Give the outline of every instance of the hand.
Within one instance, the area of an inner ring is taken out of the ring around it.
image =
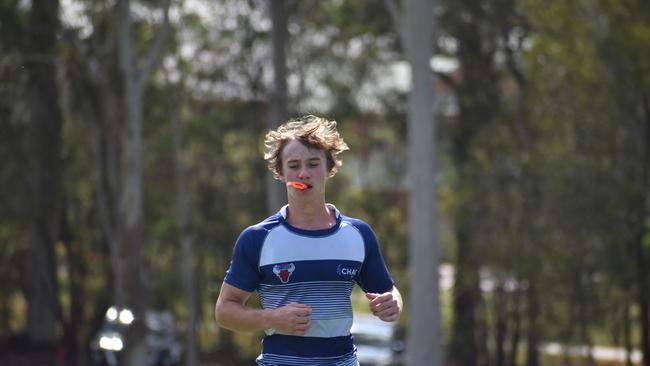
[[[272,328],[284,334],[296,335],[301,336],[306,333],[310,326],[312,310],[310,305],[300,304],[289,304],[272,310],[271,323]]]
[[[374,315],[387,322],[392,322],[398,320],[401,314],[401,303],[394,297],[392,292],[386,292],[382,294],[368,293],[365,295],[370,300],[370,309]]]

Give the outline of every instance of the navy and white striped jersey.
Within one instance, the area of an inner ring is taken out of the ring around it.
[[[248,292],[258,291],[263,309],[272,309],[293,303],[308,304],[313,308],[310,328],[304,336],[285,335],[273,329],[266,330],[261,354],[257,360],[259,365],[357,365],[356,352],[350,333],[353,317],[350,296],[355,282],[366,292],[381,293],[392,290],[393,281],[385,265],[376,236],[368,224],[360,220],[342,215],[334,206],[328,204],[329,209],[335,211],[337,220],[332,228],[321,230],[305,230],[293,227],[286,222],[287,206],[283,207],[279,212],[260,223],[244,230],[236,242],[231,263],[224,281],[231,285]]]

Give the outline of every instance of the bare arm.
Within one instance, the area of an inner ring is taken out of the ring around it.
[[[291,304],[275,309],[254,309],[246,306],[246,303],[252,293],[237,288],[224,282],[221,288],[220,293],[215,306],[215,317],[218,325],[224,328],[236,331],[249,332],[273,328],[285,334],[304,335],[309,328],[311,317],[311,308],[309,305],[297,304]]]
[[[400,318],[403,307],[403,301],[400,292],[394,285],[391,291],[380,294],[369,293],[365,295],[370,300],[370,308],[374,315],[384,321],[391,322],[399,320]]]

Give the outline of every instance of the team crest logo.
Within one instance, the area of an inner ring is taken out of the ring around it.
[[[273,273],[280,279],[282,283],[288,283],[289,279],[289,278],[294,271],[296,266],[292,263],[285,263],[283,264],[278,264],[273,267]]]

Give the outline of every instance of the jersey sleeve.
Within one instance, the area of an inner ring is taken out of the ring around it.
[[[224,278],[224,282],[247,292],[252,292],[257,289],[261,278],[261,274],[258,267],[261,249],[267,231],[261,228],[249,227],[241,233],[235,244],[230,265]]]
[[[358,220],[355,225],[361,233],[364,240],[365,248],[365,257],[358,277],[357,282],[364,292],[369,293],[383,293],[391,290],[394,284],[394,282],[387,268],[380,250],[379,243],[375,234],[368,224]]]

